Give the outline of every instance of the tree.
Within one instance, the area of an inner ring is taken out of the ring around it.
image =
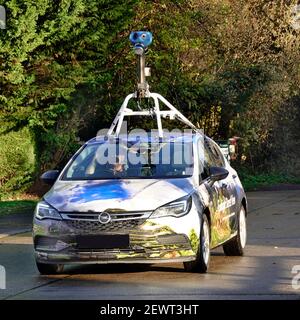
[[[106,65],[112,41],[128,24],[133,14],[134,0],[127,0],[120,3],[113,1],[85,0],[62,0],[58,1],[46,0],[25,1],[17,0],[9,0],[4,3],[7,13],[7,30],[1,30],[0,37],[0,135],[26,127],[35,135],[37,159],[40,163],[39,170],[59,165],[74,149],[74,144],[77,131],[80,126],[80,106],[73,104],[74,93],[80,96],[79,92],[87,86],[95,91],[98,87],[102,92],[111,76],[111,72]]]
[[[77,138],[85,140],[95,135],[98,130],[110,124],[125,95],[134,90],[136,81],[135,70],[135,58],[128,41],[129,31],[143,29],[153,31],[154,41],[148,53],[148,63],[152,68],[151,89],[161,93],[211,137],[223,139],[236,135],[242,137],[241,150],[246,161],[243,165],[264,170],[272,168],[270,162],[279,164],[278,149],[274,144],[281,132],[282,113],[286,110],[293,110],[293,114],[285,113],[285,136],[297,136],[292,128],[297,126],[297,104],[299,93],[299,32],[293,28],[291,13],[298,1],[236,0],[162,0],[158,1],[128,0],[121,2],[99,0],[39,0],[33,1],[7,0],[7,30],[0,30],[0,135],[26,126],[34,136],[38,162],[36,173],[49,168],[62,167],[69,155],[78,147]],[[291,153],[295,159],[299,159],[299,152],[290,145],[284,153]],[[296,160],[290,171],[298,165]]]

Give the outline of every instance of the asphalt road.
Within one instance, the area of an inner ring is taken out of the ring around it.
[[[12,236],[5,236],[0,239],[0,264],[6,268],[7,278],[7,288],[0,291],[0,299],[153,299],[300,299],[300,290],[292,287],[292,267],[300,264],[300,190],[288,191],[256,192],[248,193],[250,212],[248,218],[248,244],[245,257],[226,257],[220,248],[213,252],[209,274],[194,274],[184,272],[182,264],[154,265],[149,266],[135,265],[117,265],[68,267],[65,275],[51,276],[40,276],[35,268],[32,243],[30,233],[25,233]]]

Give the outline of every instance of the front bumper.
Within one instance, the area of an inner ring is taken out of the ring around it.
[[[199,242],[200,218],[196,210],[193,206],[190,212],[185,216],[178,218],[171,217],[133,221],[123,221],[122,223],[102,225],[95,223],[91,223],[68,221],[63,220],[59,221],[46,219],[42,220],[34,219],[33,232],[36,261],[43,263],[86,264],[129,263],[159,263],[192,261],[196,259],[196,254]],[[78,235],[82,236],[87,235],[105,235],[129,234],[129,244],[128,248],[122,249],[118,248],[104,249],[79,249],[76,240]]]
[[[142,263],[146,264],[178,262],[194,261],[196,256],[189,250],[177,250],[161,253],[154,252],[150,253],[145,251],[140,253],[135,250],[122,251],[116,250],[107,250],[103,251],[95,250],[92,251],[79,251],[60,253],[52,253],[41,251],[35,251],[36,262],[37,261],[41,263],[58,264],[99,264],[122,263]]]

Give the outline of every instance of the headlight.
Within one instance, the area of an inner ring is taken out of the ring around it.
[[[157,218],[171,216],[176,217],[180,217],[188,213],[190,210],[192,203],[192,197],[188,196],[167,204],[155,210],[150,217],[151,218]]]
[[[42,201],[38,203],[35,209],[35,217],[38,219],[51,219],[60,220],[62,219],[58,211],[52,207],[44,201]]]

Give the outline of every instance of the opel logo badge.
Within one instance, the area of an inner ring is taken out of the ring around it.
[[[111,221],[111,217],[109,213],[105,212],[102,212],[98,217],[98,221],[102,224],[106,224],[110,222]]]

